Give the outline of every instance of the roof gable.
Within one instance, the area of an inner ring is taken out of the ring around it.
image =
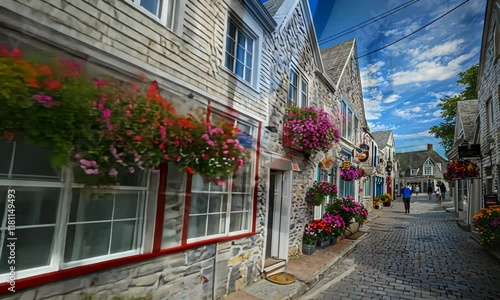
[[[313,51],[314,59],[319,72],[324,72],[323,63],[321,57],[318,40],[317,39],[311,11],[307,0],[268,0],[264,5],[277,24],[276,30],[279,31],[284,30],[289,22],[297,7],[300,11],[300,14],[306,26],[308,40]]]

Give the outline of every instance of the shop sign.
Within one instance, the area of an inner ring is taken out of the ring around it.
[[[486,208],[493,205],[497,205],[497,195],[495,194],[488,194],[484,196],[484,207],[486,207]]]

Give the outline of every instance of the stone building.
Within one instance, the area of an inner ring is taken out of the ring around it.
[[[483,159],[481,170],[482,174],[482,182],[484,189],[484,194],[498,193],[498,189],[500,169],[500,153],[499,149],[500,131],[499,127],[500,121],[500,65],[499,61],[500,53],[500,1],[496,0],[488,0],[486,6],[486,10],[484,22],[482,42],[481,46],[477,88],[478,90],[478,108],[479,124],[477,129],[479,133],[478,143],[481,144],[481,151]]]
[[[343,161],[347,161],[356,166],[365,167],[369,168],[373,166],[374,159],[377,155],[377,151],[372,146],[371,159],[367,158],[364,163],[360,161],[358,155],[366,151],[359,148],[361,144],[368,143],[366,140],[369,130],[365,115],[359,67],[357,56],[357,50],[355,38],[322,50],[321,53],[325,67],[325,71],[327,75],[335,84],[335,92],[334,97],[335,101],[340,103],[340,119],[341,139],[340,148],[336,157],[336,176],[339,189],[339,197],[351,196],[362,204],[364,200],[363,191],[368,192],[370,189],[363,188],[366,181],[371,181],[370,177],[352,182],[340,180],[339,169]]]
[[[399,182],[398,187],[405,186],[409,183],[412,187],[413,192],[416,185],[419,185],[421,191],[425,193],[429,185],[435,187],[437,183],[443,183],[443,172],[446,170],[447,160],[439,155],[433,148],[432,144],[427,144],[427,150],[401,153],[396,153],[395,157],[399,163]],[[449,190],[448,183],[444,183],[448,192]]]
[[[378,178],[383,177],[384,184],[382,186],[378,185],[378,189],[375,195],[386,193],[391,194],[393,198],[398,195],[398,177],[399,179],[398,165],[395,161],[395,143],[394,136],[392,130],[387,130],[385,131],[372,132],[375,141],[381,154],[378,162],[380,166],[378,170]]]
[[[304,196],[307,188],[317,179],[318,164],[325,156],[333,156],[333,149],[328,153],[320,153],[310,156],[283,146],[283,118],[286,107],[294,105],[301,107],[311,106],[332,112],[339,109],[333,98],[334,85],[325,75],[308,3],[304,0],[297,1],[289,0],[270,0],[264,4],[277,24],[276,31],[265,41],[266,53],[271,63],[265,73],[271,78],[271,89],[269,97],[269,125],[277,129],[275,133],[266,129],[263,133],[261,145],[261,167],[259,173],[259,200],[258,225],[264,225],[258,232],[264,239],[264,271],[268,274],[282,270],[289,259],[301,253],[302,237],[304,228],[312,219],[312,207],[306,203]],[[293,163],[301,170],[293,170]]]
[[[472,144],[476,144],[477,135],[475,129],[479,122],[478,117],[478,100],[466,100],[457,102],[457,107],[456,112],[454,138],[453,144],[449,151],[445,154],[449,160],[469,159],[474,162],[480,167],[481,161],[480,157],[460,157],[458,149],[460,145]],[[481,181],[478,177],[477,179],[469,179],[453,180],[450,184],[450,190],[452,198],[454,202],[455,212],[466,225],[470,227],[472,220],[472,216],[478,213],[481,203]]]
[[[130,183],[92,192],[112,195],[113,203],[86,197],[87,189],[73,181],[70,170],[53,171],[45,151],[21,142],[0,142],[0,193],[12,188],[24,193],[17,203],[20,209],[32,213],[29,224],[18,228],[26,237],[17,243],[18,267],[15,294],[7,295],[6,299],[80,299],[84,295],[99,297],[149,295],[156,299],[218,299],[260,279],[263,273],[280,270],[290,258],[300,253],[304,226],[312,219],[312,211],[304,199],[305,190],[318,178],[318,164],[324,157],[337,157],[334,150],[310,156],[283,146],[282,130],[285,107],[293,104],[323,108],[332,113],[340,110],[340,98],[344,99],[344,143],[350,152],[360,140],[361,128],[366,127],[354,41],[348,45],[348,55],[342,60],[344,79],[331,79],[325,73],[307,0],[272,0],[263,5],[257,0],[181,0],[37,1],[13,0],[0,2],[0,42],[29,53],[49,57],[62,56],[84,60],[89,73],[133,81],[139,73],[158,82],[163,96],[172,102],[178,111],[185,112],[201,109],[212,118],[225,118],[255,138],[256,148],[243,173],[226,188],[217,186],[198,175],[181,172],[172,164],[163,167],[160,174],[139,171]],[[131,215],[121,233],[117,225],[112,234],[100,227],[118,223],[116,211],[123,208]],[[5,262],[5,252],[1,252],[0,272],[2,293],[6,292],[8,275]],[[106,246],[121,237],[122,247],[117,252]],[[347,192],[357,196],[357,189]],[[22,165],[29,161],[32,169]],[[355,110],[348,113],[347,104]],[[30,173],[34,169],[45,173]]]

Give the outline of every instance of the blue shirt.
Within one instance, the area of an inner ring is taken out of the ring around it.
[[[403,198],[410,198],[411,196],[411,192],[410,188],[406,187],[404,189],[403,187],[402,194]]]

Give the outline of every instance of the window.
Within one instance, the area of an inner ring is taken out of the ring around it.
[[[131,2],[140,7],[157,18],[161,20],[161,22],[165,24],[168,29],[173,29],[175,16],[176,5],[179,0],[128,0]]]
[[[308,90],[308,84],[304,77],[294,70],[292,68],[290,71],[289,96],[288,94],[288,106],[294,106],[303,107],[307,106]]]
[[[7,259],[9,255],[5,245],[8,241],[6,202],[8,190],[15,190],[16,244],[16,267],[18,279],[26,277],[58,270],[63,268],[92,263],[139,253],[143,243],[142,230],[144,223],[145,194],[148,188],[148,174],[142,171],[123,179],[121,187],[103,189],[87,188],[72,181],[71,169],[59,170],[50,166],[50,152],[35,146],[20,142],[1,141],[0,146],[0,244],[0,278],[6,278],[9,266]],[[35,161],[29,157],[38,157]]]
[[[346,129],[347,125],[346,126],[347,120],[347,106],[346,102],[342,101],[341,104],[341,113],[342,117],[341,132],[342,137],[344,137],[345,138],[347,133]]]
[[[349,108],[348,112],[347,121],[347,136],[348,140],[353,141],[353,123],[352,125],[353,119],[352,121],[353,114],[351,110]]]
[[[354,120],[354,133],[353,142],[356,146],[358,143],[358,139],[357,141],[359,126],[359,121],[357,117],[355,115]]]
[[[254,46],[256,38],[243,28],[240,22],[237,22],[236,19],[231,17],[228,22],[226,38],[225,63],[225,67],[238,76],[238,77],[251,84],[252,82],[254,55]]]
[[[365,197],[373,195],[372,194],[372,182],[370,178],[371,177],[367,177],[369,178],[364,181],[364,189],[363,187],[364,195]]]
[[[423,171],[423,175],[433,175],[433,167],[431,166],[424,166]]]
[[[416,176],[417,175],[417,171],[419,170],[416,169],[410,169],[410,176]]]
[[[493,118],[493,110],[492,99],[491,97],[487,100],[486,105],[486,120],[487,134],[491,134],[491,130],[493,130],[493,124],[492,126]]]

